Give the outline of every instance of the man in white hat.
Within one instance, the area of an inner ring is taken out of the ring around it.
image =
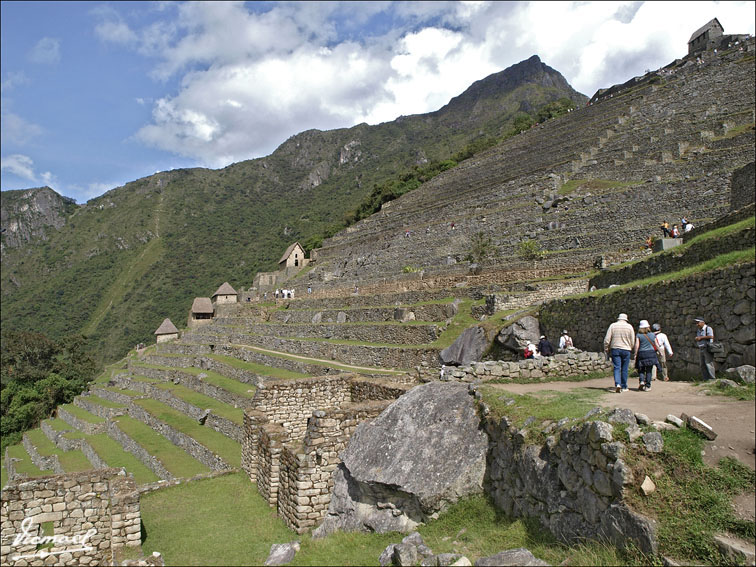
[[[635,333],[633,327],[628,322],[628,318],[625,313],[621,313],[618,317],[617,321],[611,324],[608,329],[604,339],[604,350],[611,358],[614,368],[614,373],[615,391],[619,393],[627,390],[628,369],[635,340]]]

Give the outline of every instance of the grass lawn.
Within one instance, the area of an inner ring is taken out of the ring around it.
[[[194,391],[181,385],[177,385],[172,383],[157,384],[158,388],[168,391],[180,399],[201,409],[210,409],[214,414],[227,419],[239,425],[243,425],[243,409],[239,408],[235,408],[216,399]]]
[[[182,368],[181,371],[194,375],[205,374],[202,380],[208,383],[243,397],[252,398],[256,390],[254,385],[243,383],[233,379],[229,378],[211,370],[204,370],[197,368]]]
[[[261,375],[270,376],[279,378],[290,379],[303,378],[308,375],[297,372],[291,371],[284,369],[267,366],[261,364],[245,361],[229,356],[213,354],[209,354],[208,357],[235,368],[252,372]]]
[[[172,444],[168,439],[157,433],[145,424],[127,416],[121,416],[115,420],[120,429],[140,445],[149,453],[159,459],[167,470],[177,477],[190,477],[195,475],[210,472],[207,467],[192,457],[182,449]]]
[[[148,468],[132,454],[125,451],[121,445],[106,434],[96,434],[98,435],[85,436],[86,439],[100,457],[111,467],[119,468],[123,467],[134,476],[135,481],[139,484],[151,483],[160,480],[159,477]]]
[[[43,471],[34,465],[24,447],[21,444],[9,446],[7,449],[9,456],[19,460],[15,462],[15,468],[16,472],[24,474],[30,477],[35,476],[41,476],[54,474],[54,472],[50,470]]]
[[[272,544],[292,541],[300,538],[285,526],[259,494],[255,485],[251,484],[244,473],[236,473],[212,479],[202,480],[146,494],[141,498],[142,532],[143,549],[146,555],[158,550],[162,553],[167,565],[263,565]]]
[[[46,456],[57,455],[60,463],[66,473],[83,471],[92,469],[93,467],[82,451],[78,450],[67,451],[58,448],[44,433],[41,429],[34,429],[26,432],[27,436],[40,454]]]
[[[142,407],[155,417],[179,431],[191,437],[204,446],[217,454],[233,467],[241,467],[241,447],[240,443],[208,427],[201,425],[197,421],[174,409],[158,401],[149,399],[135,400],[136,404]]]
[[[70,414],[84,421],[97,424],[100,423],[104,423],[105,419],[95,415],[79,407],[72,404],[65,404],[58,407],[62,408]]]
[[[46,423],[55,431],[63,431],[72,430],[73,427],[61,419],[57,418],[51,418],[43,421]]]
[[[84,398],[95,404],[108,408],[116,409],[120,409],[125,408],[125,405],[120,403],[110,401],[95,395],[89,395]]]

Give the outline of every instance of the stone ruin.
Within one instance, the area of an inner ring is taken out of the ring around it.
[[[0,554],[0,563],[4,565],[93,565],[112,564],[119,554],[128,549],[141,555],[141,523],[139,493],[133,478],[126,476],[125,470],[109,468],[85,472],[11,481],[3,489],[0,513],[2,528],[2,550]],[[41,538],[47,537],[52,546],[48,547]]]

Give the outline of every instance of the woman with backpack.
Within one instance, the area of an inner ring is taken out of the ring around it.
[[[641,320],[635,342],[634,349],[634,355],[639,374],[639,391],[650,391],[652,379],[652,370],[655,365],[660,374],[661,370],[657,355],[658,348],[656,344],[656,336],[651,330],[650,323],[646,320]]]

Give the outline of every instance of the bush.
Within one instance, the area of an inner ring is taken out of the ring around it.
[[[543,258],[544,252],[538,242],[534,240],[524,240],[519,243],[517,247],[517,256],[523,259],[536,260]]]

